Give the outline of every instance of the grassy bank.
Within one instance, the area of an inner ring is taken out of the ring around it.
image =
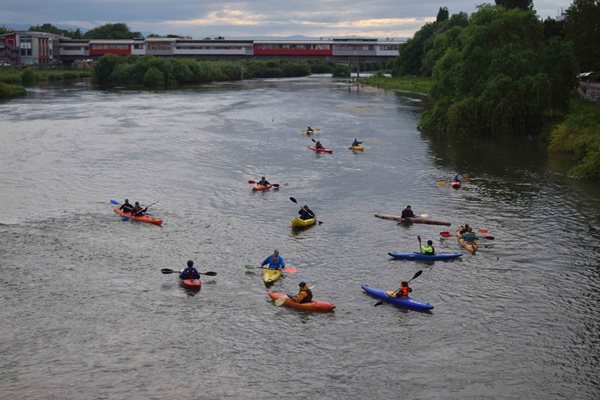
[[[22,79],[23,74],[30,74],[30,72],[25,72],[30,70],[33,75],[34,83],[42,83],[63,82],[78,79],[91,77],[91,70],[39,70],[31,68],[27,68],[25,69],[0,69],[0,82],[20,85],[24,83]]]
[[[585,101],[578,99],[572,99],[570,107],[570,111],[564,120],[553,128],[550,138],[549,150],[556,152],[565,152],[571,154],[577,163],[570,171],[576,177],[587,179],[600,179],[600,103],[594,103]]]
[[[25,88],[19,85],[9,84],[0,82],[0,99],[9,99],[18,97],[25,96],[26,92]]]
[[[385,89],[410,92],[422,94],[427,96],[430,94],[433,83],[432,78],[402,77],[390,78],[379,75],[377,75],[367,78],[361,78],[360,82],[373,86]]]

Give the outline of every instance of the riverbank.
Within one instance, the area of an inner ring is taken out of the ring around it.
[[[42,83],[67,83],[79,79],[87,78],[91,77],[91,70],[41,70],[30,68],[24,69],[0,69],[0,99],[9,99],[24,96],[26,93],[25,86],[31,86]]]
[[[0,99],[9,99],[14,98],[21,97],[26,95],[26,91],[24,87],[19,85],[9,84],[0,82]]]
[[[569,111],[550,126],[549,151],[567,153],[572,155],[576,164],[569,172],[575,177],[585,179],[600,179],[600,127],[600,103],[588,102],[575,97],[571,99]],[[361,79],[362,83],[385,89],[399,91],[415,93],[429,97],[434,81],[430,78],[408,78],[404,77],[394,78],[389,78],[381,76],[375,76]]]

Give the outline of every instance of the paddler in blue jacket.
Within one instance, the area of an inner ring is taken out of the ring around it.
[[[264,266],[268,264],[268,269],[272,269],[277,270],[277,269],[281,270],[286,267],[285,266],[284,260],[279,256],[279,252],[276,248],[272,255],[268,256],[261,264],[261,266]]]
[[[198,271],[193,267],[193,261],[188,259],[187,264],[187,268],[183,269],[180,273],[179,277],[182,279],[200,279],[200,275]]]
[[[298,213],[300,214],[300,219],[305,220],[312,219],[310,218],[315,218],[315,216],[314,212],[312,212],[307,205],[304,205],[299,211]]]
[[[364,142],[359,141],[355,138],[351,146],[353,147],[358,146]]]

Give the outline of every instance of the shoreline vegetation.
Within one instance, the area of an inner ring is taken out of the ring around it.
[[[589,102],[573,96],[570,101],[568,110],[559,116],[549,114],[548,119],[552,125],[550,128],[551,132],[548,141],[548,152],[568,153],[576,164],[569,172],[575,178],[600,180],[600,119],[600,103]],[[358,79],[361,83],[387,90],[412,93],[423,95],[429,99],[433,85],[433,80],[429,77],[387,77],[376,75],[371,77]]]
[[[77,69],[68,70],[48,69],[47,70],[28,68],[21,69],[0,69],[0,99],[5,100],[25,96],[26,92],[25,86],[33,86],[42,83],[66,83],[80,79],[91,77],[91,70]]]

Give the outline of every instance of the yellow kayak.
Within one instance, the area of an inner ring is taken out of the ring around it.
[[[317,221],[315,218],[311,218],[306,220],[304,220],[298,217],[296,217],[291,220],[291,223],[292,227],[306,227],[310,226],[315,225]]]
[[[277,269],[268,269],[268,268],[263,270],[263,282],[267,285],[273,284],[275,282],[279,279],[282,274],[282,271]]]
[[[364,147],[363,145],[360,145],[356,146],[351,146],[350,145],[349,150],[356,151],[364,151]]]
[[[459,229],[456,233],[458,240],[459,244],[468,251],[474,255],[478,248],[478,244],[476,240],[469,241],[464,239],[460,233]]]

